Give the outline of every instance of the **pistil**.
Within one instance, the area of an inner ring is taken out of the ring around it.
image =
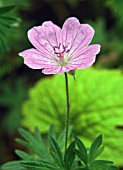
[[[61,45],[61,44],[60,42],[58,46],[55,46],[53,47],[54,51],[55,56],[56,55],[55,60],[57,60],[56,58],[58,58],[58,60],[57,62],[62,66],[66,66],[67,62],[65,59],[65,54],[69,52],[69,49],[67,49],[67,46]]]

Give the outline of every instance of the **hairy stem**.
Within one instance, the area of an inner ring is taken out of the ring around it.
[[[67,148],[68,137],[68,133],[69,123],[70,109],[69,95],[68,84],[68,78],[67,73],[63,73],[65,74],[65,79],[66,93],[66,105],[67,109],[67,113],[66,117],[67,115],[66,120],[66,130],[65,143],[65,152]]]

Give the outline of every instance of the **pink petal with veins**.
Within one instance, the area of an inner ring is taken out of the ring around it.
[[[61,30],[61,29],[50,21],[46,22],[45,22],[41,25],[43,26],[34,27],[28,31],[28,37],[30,41],[34,46],[36,48],[40,51],[50,56],[53,56],[54,54],[53,46],[56,46],[59,42],[59,38]]]
[[[89,67],[95,62],[96,54],[98,54],[100,52],[100,48],[101,46],[97,44],[93,44],[95,45],[91,45],[86,48],[87,49],[82,50],[77,54],[79,55],[77,55],[73,58],[72,58],[70,63],[74,65],[74,63],[77,67],[78,68],[85,68]]]
[[[54,67],[46,68],[42,70],[42,73],[47,74],[61,74],[62,73],[61,69],[61,65],[60,67]]]
[[[80,24],[78,20],[79,19],[77,19],[73,17],[72,18],[68,18],[65,22],[62,29],[61,34],[61,40],[64,45],[69,47],[70,53],[69,51],[69,55],[74,54],[77,52],[78,52],[83,48],[84,48],[88,45],[89,45],[94,35],[94,31],[92,27],[90,25],[86,24]]]
[[[61,37],[60,37],[62,44],[62,45],[70,47],[72,43],[73,42],[77,32],[78,32],[78,27],[79,29],[80,24],[78,20],[79,19],[77,19],[73,17],[72,18],[68,18],[63,25],[61,32]]]
[[[67,66],[63,67],[65,66],[52,67],[43,69],[42,72],[45,74],[61,74],[65,72],[69,72],[69,71],[74,69],[75,67],[74,65],[74,67],[70,65],[71,66]]]
[[[51,66],[55,66],[56,68],[56,62],[55,62],[37,50],[35,49],[30,49],[26,50],[18,54],[24,58],[24,63],[29,67],[35,69],[39,69],[46,68]]]

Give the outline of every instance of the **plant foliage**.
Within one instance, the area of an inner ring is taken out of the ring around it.
[[[56,140],[53,136],[50,130],[48,136],[48,143],[45,142],[40,134],[38,128],[35,128],[34,134],[33,135],[29,132],[21,128],[20,127],[19,131],[23,139],[16,139],[16,141],[20,143],[20,144],[28,149],[28,153],[25,152],[20,150],[16,150],[16,154],[22,159],[20,161],[16,161],[5,163],[7,164],[2,165],[1,170],[14,170],[12,169],[25,170],[27,169],[32,170],[82,170],[86,170],[84,169],[91,170],[99,170],[97,169],[104,170],[117,170],[119,169],[112,164],[114,163],[110,161],[100,160],[94,160],[102,153],[100,152],[97,156],[97,151],[100,150],[102,142],[102,136],[100,135],[95,139],[91,145],[90,149],[88,152],[85,146],[82,142],[81,140],[76,137],[75,136],[75,141],[71,142],[71,143],[66,150],[64,154],[64,152],[60,146],[58,140],[58,136],[56,135]],[[56,133],[55,128],[52,128],[52,129],[53,134],[57,134]],[[84,159],[87,159],[85,163],[83,160],[83,157],[87,157]],[[75,149],[75,144],[77,145],[78,149]],[[78,158],[74,159],[77,154]],[[84,155],[85,151],[86,149],[86,155]],[[37,158],[34,156],[36,154]],[[60,139],[63,140],[64,142],[64,139]],[[84,146],[84,151],[83,149]],[[84,162],[85,164],[82,163]]]
[[[102,154],[102,158],[115,160],[116,164],[122,165],[122,158],[121,153],[123,153],[123,144],[122,139],[123,135],[123,131],[121,128],[123,125],[123,113],[122,115],[123,107],[123,101],[121,100],[123,97],[123,92],[122,88],[123,84],[123,77],[120,71],[112,70],[105,70],[85,69],[87,70],[77,71],[76,76],[76,80],[75,82],[71,75],[69,78],[70,102],[71,106],[70,109],[71,115],[71,120],[70,122],[73,127],[75,134],[81,138],[85,141],[89,147],[91,141],[97,133],[103,133],[105,138],[104,143],[106,147],[105,153]],[[22,125],[26,127],[32,131],[35,126],[38,126],[42,133],[47,133],[50,124],[54,124],[60,132],[64,128],[65,124],[65,118],[64,116],[66,112],[65,106],[66,106],[64,75],[56,75],[56,76],[44,79],[39,81],[34,87],[30,89],[29,94],[29,99],[24,103],[23,108],[23,116]],[[101,150],[96,152],[98,156],[98,154]]]
[[[27,95],[27,86],[24,79],[21,78],[17,79],[16,78],[16,83],[11,80],[12,81],[10,85],[10,80],[6,80],[6,82],[1,81],[0,88],[0,106],[1,106],[8,110],[8,111],[3,120],[1,124],[1,127],[7,131],[9,133],[13,133],[17,128],[19,126],[22,114],[21,108],[22,102],[26,99]],[[17,120],[13,122],[15,123],[12,123],[14,119],[15,120]],[[2,110],[1,113],[2,115]]]
[[[105,3],[107,7],[108,7],[112,10],[114,15],[118,20],[118,21],[122,26],[123,22],[123,10],[122,9],[123,5],[123,1],[121,0],[116,1],[118,0],[107,0]]]
[[[1,41],[0,42],[0,50],[2,54],[3,52],[8,50],[8,44],[10,33],[12,34],[12,29],[15,29],[19,24],[20,19],[19,21],[19,19],[13,16],[12,15],[11,17],[12,13],[10,14],[11,11],[15,9],[16,6],[13,5],[9,6],[2,6],[4,5],[0,6],[0,37]]]
[[[0,78],[4,76],[6,73],[10,72],[13,68],[17,67],[21,64],[21,60],[18,60],[17,56],[18,50],[22,49],[25,44],[26,41],[25,40],[24,34],[25,30],[22,30],[21,27],[22,23],[21,25],[22,20],[20,19],[20,15],[19,11],[21,6],[23,11],[24,7],[27,7],[27,3],[29,6],[29,0],[20,0],[22,1],[16,0],[0,0],[0,64],[1,68],[0,73]],[[23,25],[27,25],[25,24],[23,23]],[[21,43],[21,47],[20,45]]]

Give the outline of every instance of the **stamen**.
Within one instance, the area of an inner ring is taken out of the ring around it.
[[[59,43],[59,48],[60,50],[61,43]]]
[[[67,49],[66,53],[67,53],[71,50]]]
[[[56,53],[57,57],[64,57],[64,55],[62,54],[67,53],[71,50],[67,49],[67,46],[62,45],[62,46],[61,48],[61,44],[60,42],[58,46],[53,46],[54,52],[55,55]],[[63,50],[63,51],[60,50],[64,49]]]
[[[54,52],[56,54],[60,54],[58,52]]]

